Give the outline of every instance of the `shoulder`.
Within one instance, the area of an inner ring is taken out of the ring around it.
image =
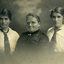
[[[28,34],[28,30],[27,32],[23,32],[20,36],[21,37],[29,35]]]
[[[18,40],[16,48],[19,48],[20,46],[20,49],[23,44],[24,43],[27,41],[25,40],[26,38],[26,36],[28,32],[23,32],[20,36]],[[25,42],[24,42],[24,41],[25,41]]]
[[[46,34],[49,40],[50,41],[53,35],[54,31],[54,27],[52,27],[48,29],[47,34]]]
[[[0,29],[0,36],[3,35],[4,35],[2,31]]]
[[[46,34],[41,31],[40,30],[40,35],[43,36],[47,37],[46,36]]]
[[[28,36],[28,32],[25,32],[21,33],[18,41],[23,40]]]
[[[49,28],[47,32],[52,32],[50,31],[54,30],[54,27],[50,27],[52,28]]]
[[[24,32],[20,35],[27,35],[28,34],[28,30],[27,32]]]
[[[43,39],[48,39],[47,35],[40,31],[40,38]]]
[[[19,34],[15,31],[10,28],[9,29],[9,33],[13,34],[14,35],[19,38]]]
[[[62,25],[62,27],[60,29],[64,30],[64,25]]]
[[[48,38],[46,34],[42,33],[44,38],[48,40]]]
[[[54,27],[52,27],[47,30],[47,36],[50,32],[51,34],[54,30]]]
[[[48,45],[49,44],[49,40],[47,36],[47,35],[42,32],[41,35],[40,39],[38,40],[40,40],[39,44],[42,46],[39,47],[43,47],[44,45],[44,47]]]

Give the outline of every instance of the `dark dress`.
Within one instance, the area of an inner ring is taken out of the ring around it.
[[[49,45],[48,41],[48,37],[43,33],[39,30],[32,33],[28,32],[26,32],[22,33],[18,41],[14,55],[15,55],[15,58],[18,62],[19,64],[23,63],[21,64],[40,64],[38,63],[42,61],[42,62],[45,60],[42,60],[44,56],[45,59],[47,59],[48,54],[47,56],[48,48],[48,43]]]
[[[42,51],[46,49],[48,49],[48,45],[49,45],[48,41],[48,37],[43,33],[39,30],[36,31],[32,33],[28,32],[26,32],[22,33],[18,41],[16,49],[18,51],[19,50],[28,51],[32,52],[30,51],[40,51],[41,50]]]

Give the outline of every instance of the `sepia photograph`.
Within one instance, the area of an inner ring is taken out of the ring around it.
[[[64,0],[0,0],[0,64],[64,64]]]

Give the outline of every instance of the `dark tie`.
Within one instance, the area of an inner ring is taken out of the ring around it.
[[[3,32],[4,34],[4,45],[5,53],[8,54],[10,53],[10,46],[7,34],[7,32]]]
[[[52,38],[50,44],[51,49],[54,50],[56,46],[56,32],[58,31],[54,30],[54,33]]]

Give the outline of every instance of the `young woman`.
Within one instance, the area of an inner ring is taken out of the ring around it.
[[[14,52],[17,42],[18,38],[19,38],[19,34],[15,31],[10,28],[9,25],[11,22],[12,17],[11,19],[12,16],[11,13],[8,9],[4,8],[0,11],[0,29],[1,27],[0,32],[0,52],[3,53],[8,53],[9,54]]]
[[[49,28],[47,32],[47,35],[49,39],[50,45],[50,49],[56,52],[64,52],[64,27],[63,23],[64,17],[64,9],[61,7],[57,7],[52,11],[51,12],[50,16],[51,18],[53,23],[53,27]]]

